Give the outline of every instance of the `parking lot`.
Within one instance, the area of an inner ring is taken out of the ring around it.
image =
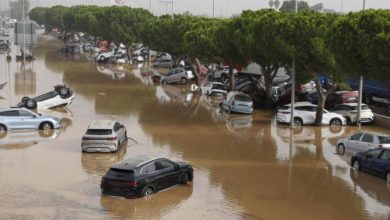
[[[38,47],[33,50],[36,61],[25,64],[26,72],[22,72],[22,64],[13,60],[7,64],[4,54],[0,54],[0,82],[8,82],[0,92],[0,108],[16,105],[23,96],[34,96],[51,90],[54,85],[65,84],[74,90],[75,100],[67,109],[47,110],[41,113],[54,115],[61,118],[62,127],[59,131],[44,135],[37,131],[21,132],[8,132],[0,141],[0,219],[29,219],[32,215],[37,219],[261,219],[387,219],[390,215],[390,190],[385,180],[365,173],[353,174],[349,166],[350,154],[342,156],[336,154],[335,146],[338,139],[352,134],[358,130],[357,126],[319,127],[306,126],[292,130],[284,125],[276,125],[274,119],[275,111],[256,109],[252,115],[227,114],[220,110],[216,100],[191,92],[189,86],[179,85],[155,86],[148,75],[142,74],[144,68],[141,64],[130,70],[122,70],[120,78],[117,71],[99,71],[99,66],[88,61],[84,55],[67,56],[55,53],[60,46],[59,41],[47,36],[41,36]],[[101,195],[100,184],[101,178],[111,165],[128,157],[137,155],[151,155],[189,162],[194,166],[194,180],[192,184],[172,188],[147,198],[126,200]],[[127,127],[127,135],[131,138],[119,152],[106,154],[81,153],[81,138],[90,122],[96,119],[116,119]],[[362,126],[361,130],[390,133],[389,130],[372,125]],[[11,54],[15,58],[15,48]]]

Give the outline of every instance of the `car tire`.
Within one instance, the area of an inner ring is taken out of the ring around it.
[[[106,58],[104,56],[100,56],[99,60],[101,61],[105,61]]]
[[[335,118],[331,120],[329,124],[331,126],[341,126],[342,125],[342,121],[340,119],[336,118]]]
[[[346,121],[347,125],[353,124],[352,123],[352,122],[350,118],[348,117],[346,117]]]
[[[167,83],[164,79],[161,84],[163,85],[161,86],[167,86]]]
[[[61,98],[65,99],[70,97],[71,93],[69,88],[63,87],[64,88],[60,88],[59,93]]]
[[[344,144],[341,144],[337,145],[337,153],[341,155],[344,155],[345,151],[345,147]]]
[[[118,56],[122,58],[123,57],[123,53],[121,51],[120,53],[119,51]]]
[[[147,186],[143,189],[142,194],[143,197],[148,197],[152,195],[154,192],[153,188],[149,186]]]
[[[209,96],[210,95],[208,90],[206,93],[206,96]]]
[[[303,124],[303,123],[302,119],[298,118],[294,118],[293,122],[294,124],[294,126],[302,126]]]
[[[183,173],[180,180],[180,184],[185,185],[188,183],[188,178],[189,180],[188,175],[190,174],[186,173]]]
[[[39,129],[42,130],[46,130],[53,129],[53,125],[49,122],[43,122],[39,125]]]
[[[0,138],[4,137],[6,134],[7,129],[6,128],[4,125],[0,125]]]
[[[33,109],[37,107],[37,104],[35,100],[30,98],[26,101],[26,104],[25,104],[28,109]]]
[[[390,172],[389,170],[386,174],[386,180],[387,184],[390,184]]]
[[[362,168],[360,168],[360,164],[358,160],[354,160],[352,163],[352,170],[358,171]]]
[[[39,136],[43,138],[47,138],[52,136],[54,134],[54,130],[52,129],[49,129],[45,130],[40,130],[39,132]]]
[[[187,79],[183,77],[181,80],[182,85],[183,84],[187,84]]]
[[[26,96],[22,98],[22,103],[26,103],[28,99],[29,101],[30,98]]]

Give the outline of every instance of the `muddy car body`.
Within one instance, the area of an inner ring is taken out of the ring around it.
[[[19,107],[25,107],[29,109],[45,109],[59,107],[63,107],[71,104],[74,98],[73,91],[69,88],[65,86],[61,85],[57,85],[53,91],[49,92],[33,98],[25,97],[23,97],[21,102],[16,105]]]

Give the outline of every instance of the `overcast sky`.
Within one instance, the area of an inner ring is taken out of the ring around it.
[[[215,15],[218,16],[228,17],[234,14],[238,14],[243,10],[250,9],[255,10],[269,7],[269,0],[214,0],[215,8]],[[212,15],[213,0],[174,0],[174,13],[181,13],[185,11],[189,11],[193,14],[198,15]],[[307,0],[309,6],[322,2],[325,8],[346,12],[351,11],[360,11],[363,7],[363,0]],[[150,9],[150,2],[152,7],[152,12],[156,15],[171,13],[172,9],[171,4],[165,4],[158,0],[122,0],[125,5],[133,7],[142,7],[146,9]],[[50,7],[54,5],[59,5],[59,4],[67,6],[79,4],[107,5],[111,5],[111,0],[30,0],[32,7],[41,6],[45,6]],[[385,9],[390,9],[390,0],[366,0],[366,8]],[[0,0],[3,4],[8,0]]]

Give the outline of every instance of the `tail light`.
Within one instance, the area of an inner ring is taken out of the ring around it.
[[[137,181],[127,181],[129,182],[124,182],[125,185],[132,186],[136,187],[139,186],[139,182]]]

